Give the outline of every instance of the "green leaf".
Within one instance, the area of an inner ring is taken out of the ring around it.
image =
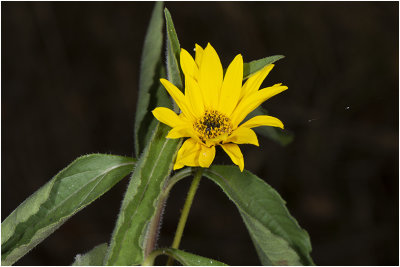
[[[162,84],[158,80],[158,85],[155,87],[156,91],[150,90],[151,97],[147,114],[144,117],[140,125],[138,133],[138,137],[136,139],[138,143],[135,147],[139,147],[139,153],[141,153],[146,145],[150,140],[157,125],[159,121],[152,115],[151,111],[157,107],[166,107],[172,110],[172,104],[171,100]],[[161,66],[158,77],[166,77],[165,68]]]
[[[170,127],[160,123],[156,129],[151,139],[137,163],[124,198],[120,212],[112,237],[107,256],[107,265],[137,265],[142,263],[147,243],[147,230],[150,223],[156,212],[156,208],[161,195],[164,184],[172,169],[174,159],[180,144],[180,140],[165,138]]]
[[[283,130],[279,128],[270,126],[262,126],[254,128],[253,129],[256,133],[268,138],[275,142],[281,144],[279,145],[285,146],[291,143],[294,139],[294,134],[286,129]],[[257,108],[248,115],[244,121],[246,121],[251,118],[260,115],[269,115],[267,111],[263,108],[260,106]]]
[[[292,249],[287,241],[279,236],[272,233],[265,225],[241,212],[241,216],[244,221],[247,228],[249,232],[254,244],[258,255],[262,265],[303,265],[300,260],[296,252]]]
[[[258,177],[248,171],[241,172],[236,166],[219,166],[217,165],[205,170],[204,175],[218,184],[237,207],[244,221],[252,239],[262,264],[265,265],[312,265],[313,262],[310,255],[311,249],[311,244],[307,232],[299,226],[297,222],[290,214],[285,205],[285,202],[275,190]]]
[[[79,254],[75,256],[75,260],[72,266],[102,266],[108,247],[107,243],[102,243],[91,250],[85,254]]]
[[[165,9],[165,14],[167,33],[167,43],[166,41],[167,47],[167,70],[168,80],[177,87],[183,91],[183,86],[181,73],[179,64],[180,60],[180,46],[179,42],[170,13],[166,7]]]
[[[264,67],[277,61],[285,57],[282,55],[273,55],[275,56],[271,56],[267,57],[257,60],[252,61],[248,63],[244,63],[243,66],[243,80],[247,79],[251,75],[260,70]]]
[[[172,257],[183,265],[186,266],[229,266],[226,264],[215,260],[200,256],[180,250],[178,249],[168,248],[166,249],[162,249],[163,254],[164,254],[168,255]]]
[[[14,210],[1,224],[1,233],[2,265],[10,265],[14,263],[62,225],[66,220],[106,192],[111,188],[131,171],[135,162],[132,158],[118,156],[97,154],[93,154],[80,157],[73,162],[27,199]]]
[[[157,106],[164,106],[168,107],[169,103],[169,98],[162,87],[159,79],[165,77],[165,70],[162,64],[162,56],[161,58],[163,41],[163,2],[156,2],[150,21],[145,38],[141,62],[139,82],[139,88],[134,130],[135,138],[135,148],[136,158],[141,153],[148,139],[155,127],[156,123],[154,118],[149,111],[153,109]]]

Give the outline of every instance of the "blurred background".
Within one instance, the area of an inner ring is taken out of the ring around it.
[[[264,82],[265,87],[282,81],[290,89],[266,102],[263,107],[284,122],[287,130],[294,134],[294,141],[285,147],[259,136],[260,147],[242,146],[245,159],[245,168],[256,174],[276,189],[286,201],[290,212],[310,235],[313,248],[312,257],[317,265],[399,265],[399,164],[399,78],[399,2],[168,2],[182,48],[192,51],[195,43],[205,46],[209,42],[215,47],[225,67],[240,52],[247,61],[277,54],[285,54]],[[96,152],[133,156],[133,131],[142,45],[154,2],[2,2],[2,70],[2,106],[1,216],[2,220],[26,198],[77,157]],[[245,227],[235,207],[215,184],[203,178],[190,214],[181,247],[187,251],[222,261],[232,265],[260,265],[256,253]],[[70,265],[76,254],[86,252],[100,243],[109,241],[129,178],[125,178],[101,198],[79,213],[17,263],[21,265]],[[170,245],[190,181],[186,178],[173,189],[165,211],[159,246]],[[230,164],[229,160],[220,149],[216,163]],[[160,257],[157,263],[164,265],[166,258]]]

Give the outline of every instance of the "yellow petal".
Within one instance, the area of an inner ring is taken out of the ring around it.
[[[173,169],[175,170],[183,167],[184,166],[200,166],[199,163],[199,156],[201,149],[201,145],[193,139],[191,138],[185,141],[182,146],[179,150],[177,156]]]
[[[236,106],[239,100],[240,95],[242,87],[243,71],[243,58],[239,53],[234,59],[227,69],[222,85],[219,106],[219,110],[227,116],[230,116],[233,110]]]
[[[220,91],[223,79],[223,71],[221,63],[217,53],[212,46],[208,44],[203,53],[201,63],[199,67],[199,75],[198,79],[199,85],[203,93],[203,97],[204,103],[206,108],[214,110],[218,107]]]
[[[220,144],[221,142],[224,143],[228,137],[228,133],[223,133],[225,134],[222,134],[214,138],[210,139],[206,139],[205,142],[206,146],[210,147],[216,145]]]
[[[221,146],[231,159],[232,160],[234,164],[238,165],[241,171],[243,171],[244,167],[244,161],[243,156],[240,149],[238,145],[234,144],[222,144]]]
[[[184,113],[181,113],[178,115],[181,120],[185,121],[189,121],[187,117],[187,115],[186,117]]]
[[[257,136],[254,131],[249,128],[244,127],[240,127],[235,130],[232,133],[227,139],[225,142],[227,143],[246,144],[252,144],[258,146],[259,146],[258,140]]]
[[[283,123],[278,119],[274,117],[265,115],[258,115],[260,116],[256,116],[250,119],[241,125],[239,128],[244,128],[242,127],[251,128],[262,126],[269,126],[278,127],[283,129],[284,127]]]
[[[166,138],[172,139],[176,139],[186,137],[191,137],[192,135],[192,134],[189,127],[191,126],[186,124],[185,124],[174,127],[170,130],[167,135]]]
[[[194,60],[190,54],[184,49],[182,47],[180,55],[180,64],[186,80],[187,76],[194,78],[197,78],[198,68]]]
[[[195,140],[196,142],[201,143],[201,140],[193,129],[192,125],[189,123],[184,123],[173,128],[169,131],[166,137],[166,138],[175,139],[187,137],[189,137]]]
[[[200,66],[202,58],[203,52],[204,51],[202,47],[197,44],[195,44],[195,64],[196,62],[197,66]]]
[[[210,166],[214,159],[215,155],[215,146],[208,147],[203,145],[201,145],[201,150],[199,156],[199,165],[202,167],[207,168]]]
[[[171,127],[174,127],[183,123],[182,119],[173,111],[167,108],[163,107],[156,107],[152,112],[155,118],[161,122]]]
[[[161,82],[171,96],[175,101],[179,107],[189,120],[194,120],[194,117],[191,110],[190,109],[187,105],[185,101],[185,97],[181,91],[174,85],[172,83],[165,79],[160,79]]]
[[[266,77],[273,68],[275,64],[269,64],[262,69],[251,76],[249,77],[243,86],[242,91],[241,98],[245,96],[247,96],[257,91]]]
[[[204,115],[205,110],[204,105],[202,93],[200,88],[197,82],[192,77],[186,76],[185,79],[185,92],[186,102],[191,105],[191,107],[193,114],[196,118],[199,118]]]
[[[262,89],[251,94],[247,97],[241,99],[238,105],[235,109],[231,116],[233,127],[235,127],[252,111],[260,105],[265,101],[271,97],[289,88],[286,86],[274,85],[274,86]]]

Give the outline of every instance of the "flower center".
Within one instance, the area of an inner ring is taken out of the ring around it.
[[[207,110],[204,114],[202,118],[198,120],[193,124],[194,128],[199,134],[202,141],[205,142],[205,140],[212,139],[226,133],[229,134],[232,132],[231,122],[230,118],[227,117],[219,112],[215,110]]]

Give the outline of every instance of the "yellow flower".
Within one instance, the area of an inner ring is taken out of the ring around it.
[[[242,172],[245,164],[238,144],[252,144],[258,146],[258,139],[252,128],[260,126],[271,126],[283,128],[283,123],[278,119],[267,115],[256,116],[241,124],[247,115],[269,98],[287,89],[287,87],[279,84],[259,90],[261,84],[274,65],[270,64],[254,74],[242,85],[243,73],[243,60],[240,54],[236,56],[229,66],[224,76],[223,69],[217,53],[209,43],[205,49],[196,44],[195,61],[186,50],[181,49],[180,58],[181,67],[185,77],[185,95],[170,82],[164,79],[159,79],[182,111],[179,115],[167,108],[159,107],[152,111],[153,115],[161,122],[172,127],[166,138],[181,138],[188,137],[178,152],[174,166],[174,170],[187,166],[194,166],[209,167],[214,159],[215,155],[215,146],[220,145]]]

